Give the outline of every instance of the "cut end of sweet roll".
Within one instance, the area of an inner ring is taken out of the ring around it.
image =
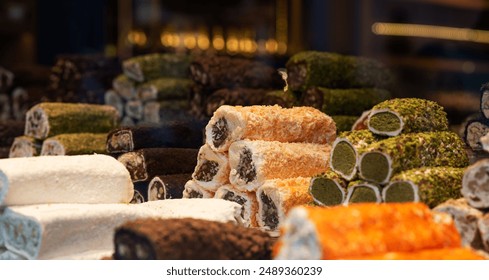
[[[129,152],[134,150],[134,146],[132,132],[130,129],[121,129],[110,133],[108,134],[106,146],[108,152],[111,153]]]
[[[380,109],[378,110],[372,110],[368,118],[368,126],[369,130],[375,134],[387,136],[396,136],[401,134],[404,124],[402,118],[399,114],[388,109]]]
[[[352,180],[355,176],[357,172],[357,152],[355,148],[344,138],[337,138],[333,144],[331,153],[330,164],[331,169],[340,175],[347,180]]]
[[[316,177],[311,179],[311,183],[309,188],[309,192],[313,198],[313,199],[317,204],[325,206],[331,206],[343,204],[345,196],[345,192],[342,187],[339,183],[332,179],[320,177]]]
[[[44,109],[38,106],[35,106],[29,110],[26,114],[25,135],[33,137],[37,139],[43,139],[47,138],[49,134],[50,128],[48,120],[48,116],[44,110]]]
[[[347,205],[355,203],[378,203],[382,202],[381,194],[380,193],[379,186],[366,182],[354,182],[348,187],[348,191],[345,199],[344,204]]]
[[[391,158],[386,154],[379,152],[366,152],[360,156],[359,165],[359,171],[360,177],[368,181],[374,182],[380,184],[386,184],[389,180],[392,174],[391,162],[392,162]]]
[[[41,156],[52,155],[65,155],[66,153],[64,146],[57,140],[55,139],[48,139],[50,140],[45,140],[42,145],[41,154]]]
[[[419,202],[418,186],[413,183],[414,182],[408,181],[395,181],[390,183],[383,189],[382,193],[382,197],[385,202]]]
[[[159,178],[155,176],[150,182],[148,186],[148,201],[150,201],[163,200],[167,198],[166,192],[166,188],[163,181]]]

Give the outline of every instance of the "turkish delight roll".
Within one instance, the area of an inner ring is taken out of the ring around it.
[[[182,198],[186,183],[192,179],[192,174],[189,173],[185,174],[181,174],[163,175],[155,176],[150,182],[148,188],[148,200],[151,201],[169,199],[173,199]]]
[[[484,209],[489,208],[489,159],[482,159],[466,168],[464,175],[463,175],[461,192],[471,206],[480,209]]]
[[[309,107],[303,107],[283,108],[277,105],[273,106],[246,106],[248,107],[222,105],[213,115],[206,127],[206,143],[210,145],[214,150],[222,152],[228,150],[231,143],[242,139],[287,142],[303,142],[323,144],[332,143],[336,137],[336,127],[332,118],[316,109]]]
[[[391,252],[413,252],[430,249],[455,248],[461,247],[461,240],[452,219],[447,214],[431,212],[428,206],[421,203],[361,203],[348,206],[337,206],[329,208],[317,207],[297,207],[289,212],[283,226],[283,232],[274,250],[276,259],[337,259],[352,258]]]
[[[241,191],[237,189],[231,185],[223,185],[215,192],[214,198],[218,199],[222,199],[236,202],[242,206],[241,215],[243,221],[243,225],[247,227],[257,227],[258,225],[257,221],[258,205],[257,197],[255,192],[251,192]]]
[[[483,149],[483,145],[481,139],[484,136],[489,132],[489,119],[472,119],[474,120],[469,120],[466,124],[464,132],[464,139],[467,144],[471,149],[479,151]]]
[[[301,104],[304,106],[310,106],[316,108],[329,115],[360,115],[363,111],[371,109],[373,106],[390,98],[390,92],[383,89],[373,88],[333,89],[318,87],[312,87],[304,92],[301,97]]]
[[[114,129],[108,133],[106,147],[107,152],[112,153],[130,152],[136,150],[147,148],[167,147],[170,148],[199,148],[203,142],[203,130],[205,125],[201,122],[197,121],[189,121],[185,122],[174,122],[157,125],[141,125],[134,127],[121,127]]]
[[[190,79],[176,78],[170,78],[165,77],[152,80],[142,84],[138,88],[138,96],[141,100],[146,101],[159,100],[157,101],[170,100],[189,100],[191,90],[192,82]]]
[[[368,118],[368,127],[373,133],[388,136],[396,136],[402,133],[424,132],[435,131],[444,131],[448,130],[448,124],[447,115],[443,107],[432,101],[424,99],[414,98],[398,98],[388,100],[378,104],[372,108]]]
[[[346,195],[347,183],[340,175],[333,171],[326,171],[328,172],[312,177],[310,182],[309,191],[315,203],[319,205],[326,206],[330,206],[339,205],[343,203]]]
[[[0,205],[20,205],[46,203],[128,203],[133,195],[133,185],[130,179],[129,173],[123,165],[112,157],[104,155],[80,155],[76,156],[49,156],[25,158],[13,158],[0,160]]]
[[[423,250],[412,252],[390,252],[383,254],[366,255],[366,256],[351,258],[357,260],[486,260],[487,258],[482,254],[470,248],[463,247],[461,248],[451,248],[433,249]]]
[[[214,259],[229,260],[254,260],[271,259],[271,251],[273,243],[273,239],[265,233],[259,230],[237,226],[230,223],[225,223],[187,218],[185,219],[141,219],[125,223],[116,230],[114,237],[115,248],[114,259],[130,260],[135,259],[143,260],[156,259],[183,260],[210,260]]]
[[[482,212],[470,206],[467,202],[465,198],[460,198],[458,199],[450,199],[440,204],[433,208],[433,211],[442,212],[450,215],[454,221],[456,227],[458,231],[461,236],[463,246],[469,246],[473,248],[479,249],[483,249],[483,246],[478,226],[478,221],[482,218],[483,214]]]
[[[485,117],[485,118],[489,118],[489,83],[486,83],[482,85],[480,90],[481,94],[480,110]]]
[[[313,203],[313,199],[309,192],[310,177],[299,177],[280,180],[270,180],[265,182],[256,192],[258,203],[258,207],[257,220],[258,224],[261,228],[271,232],[271,234],[277,233],[287,214],[290,209],[295,206]]]
[[[425,167],[408,170],[393,176],[390,182],[382,191],[382,196],[385,202],[405,202],[409,201],[416,202],[423,202],[432,208],[449,199],[461,198],[461,193],[462,179],[464,175],[465,168],[444,167]]]
[[[107,135],[106,133],[72,133],[70,134],[62,134],[51,137],[44,140],[42,146],[41,155],[65,155],[98,154],[106,154],[106,148],[105,146]]]
[[[309,88],[315,86],[330,88],[384,88],[390,86],[392,79],[391,74],[385,66],[376,60],[363,57],[345,56],[339,54],[333,53],[313,51],[303,51],[294,55],[287,61],[286,65],[288,77],[287,80],[289,88],[294,91],[304,91]]]
[[[210,145],[204,144],[200,149],[198,155],[197,164],[193,173],[192,177],[197,183],[201,185],[207,189],[212,191],[216,191],[219,187],[229,182],[229,178],[230,168],[229,163],[228,154],[214,151],[208,146]]]
[[[356,203],[378,203],[382,202],[381,192],[381,188],[379,185],[369,182],[361,180],[357,180],[355,181],[349,182],[346,196],[344,203],[346,205],[350,205]]]
[[[215,194],[214,192],[210,191],[205,188],[201,186],[193,180],[190,180],[185,183],[184,189],[182,194],[182,198],[190,198],[188,199],[197,198],[212,198],[216,195]]]
[[[373,143],[382,139],[383,137],[374,134],[367,130],[355,130],[357,131],[352,131],[340,133],[333,144],[330,156],[330,165],[331,169],[347,180],[351,180],[355,178],[357,173],[359,151],[361,151]]]
[[[122,66],[124,74],[128,77],[136,81],[141,82],[147,81],[162,77],[184,78],[188,77],[189,72],[190,56],[185,55],[165,53],[166,54],[154,53],[150,54],[133,57],[123,61]]]
[[[267,180],[274,179],[283,179],[297,177],[311,177],[326,171],[329,169],[329,159],[331,147],[327,145],[304,143],[283,143],[275,141],[259,141],[242,140],[233,143],[230,147],[229,152],[229,161],[231,170],[229,177],[231,184],[235,185],[239,189],[251,191],[255,190]]]
[[[26,120],[25,135],[33,137],[37,139],[44,139],[55,135],[67,133],[79,133],[83,132],[98,133],[106,133],[117,126],[119,116],[117,111],[114,107],[106,105],[85,104],[65,103],[40,103],[29,110],[26,115]]]
[[[122,74],[119,74],[113,81],[113,87],[118,94],[125,100],[131,100],[137,97],[137,92],[136,87],[137,89],[138,83],[137,82],[131,79],[126,75]]]
[[[194,149],[178,148],[146,148],[123,154],[118,157],[118,161],[122,163],[128,170],[134,182],[151,180],[155,176],[159,175],[180,174],[193,172],[197,162],[197,158],[198,150]]]
[[[38,156],[41,154],[42,146],[42,140],[39,140],[32,137],[26,136],[20,136],[15,138],[13,143],[10,148],[9,155],[10,158],[25,157],[29,157]]]
[[[459,136],[453,132],[444,131],[440,132],[430,132],[405,134],[395,137],[391,137],[374,143],[367,147],[360,156],[359,161],[359,173],[361,178],[381,184],[386,184],[393,175],[406,170],[423,167],[435,167],[439,166],[456,167],[466,167],[468,164],[468,157],[465,150],[465,145]]]

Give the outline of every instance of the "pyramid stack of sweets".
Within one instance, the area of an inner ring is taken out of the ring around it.
[[[10,148],[9,157],[28,157],[44,155],[60,155],[105,154],[105,143],[108,132],[118,126],[119,114],[113,107],[104,105],[75,103],[57,103],[46,102],[40,103],[30,108],[26,115],[23,135],[15,137]]]
[[[168,122],[160,124],[129,126],[122,126],[114,129],[107,134],[105,145],[106,151],[118,159],[129,171],[135,187],[135,195],[133,203],[138,203],[155,200],[182,198],[183,189],[186,182],[190,179],[197,162],[197,156],[198,148],[203,144],[203,131],[205,126],[205,122],[194,120],[186,120],[188,121]]]
[[[106,57],[102,55],[61,55],[56,58],[55,64],[51,69],[49,80],[48,94],[50,101],[55,102],[87,103],[96,104],[103,104],[105,90],[110,87],[111,81],[120,71],[119,60],[115,57]]]
[[[194,82],[191,104],[191,110],[194,115],[207,119],[222,105],[242,106],[257,105],[279,105],[283,107],[290,107],[296,104],[296,96],[290,92],[283,90],[286,84],[280,73],[272,67],[262,62],[253,60],[228,56],[212,55],[204,55],[195,57],[192,61],[190,66],[191,78]]]
[[[113,79],[112,88],[105,93],[105,104],[114,106],[120,113],[123,125],[128,126],[145,123],[156,124],[168,121],[181,120],[185,120],[191,117],[188,113],[191,88],[193,83],[189,78],[189,72],[190,56],[181,54],[159,53],[155,53],[133,57],[122,62],[123,73]]]
[[[186,183],[183,198],[206,198],[213,197],[237,202],[242,205],[242,217],[246,226],[259,227],[272,233],[276,233],[286,213],[292,206],[311,203],[312,199],[308,192],[310,177],[314,175],[328,170],[331,145],[336,136],[336,129],[333,119],[313,107],[303,107],[283,108],[277,105],[271,106],[256,105],[252,106],[235,106],[223,105],[216,110],[206,127],[205,142],[199,151],[197,164],[192,175],[192,179]]]
[[[342,55],[335,53],[312,51],[304,51],[294,55],[286,62],[288,89],[300,97],[299,103],[303,106],[312,106],[331,116],[336,122],[338,132],[351,130],[353,125],[364,111],[381,102],[391,98],[390,88],[393,80],[392,76],[388,69],[378,61],[367,58]]]
[[[425,203],[390,203],[386,204],[364,203],[356,204],[349,207],[318,207],[302,206],[293,208],[288,214],[283,227],[283,233],[272,250],[275,259],[435,259],[466,259],[481,260],[485,259],[484,254],[463,245],[461,237],[456,228],[456,222],[448,214],[432,211]]]
[[[345,132],[341,133],[333,144],[330,161],[331,172],[318,175],[311,180],[310,192],[315,197],[315,202],[321,205],[332,205],[365,202],[423,202],[432,208],[448,199],[461,197],[462,178],[468,163],[468,159],[463,141],[456,133],[448,131],[448,123],[444,109],[435,102],[416,98],[401,98],[388,100],[375,105],[369,112],[367,120],[368,129]]]

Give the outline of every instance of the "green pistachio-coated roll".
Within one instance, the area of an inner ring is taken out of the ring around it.
[[[312,178],[309,188],[309,192],[313,198],[314,202],[318,205],[327,206],[331,206],[338,205],[343,203],[346,195],[346,191],[347,183],[341,176],[336,173],[332,171],[328,171]]]
[[[191,91],[191,87],[193,82],[189,79],[179,78],[168,78],[164,77],[153,80],[147,82],[140,85],[138,89],[138,95],[141,100],[148,101],[155,100],[159,101],[172,100],[189,100]]]
[[[433,131],[444,131],[448,130],[448,124],[447,115],[443,107],[439,105],[435,102],[424,99],[414,98],[399,98],[387,100],[373,107],[368,118],[368,128],[375,134],[390,136],[396,136],[402,133],[424,132]]]
[[[378,203],[382,202],[381,193],[381,187],[377,184],[361,180],[357,180],[349,183],[348,185],[346,197],[344,203],[346,205],[357,203]]]
[[[29,110],[26,115],[26,122],[25,135],[33,137],[37,139],[44,139],[56,135],[70,133],[80,133],[84,132],[91,133],[106,133],[115,128],[118,124],[119,115],[117,111],[114,107],[106,105],[85,104],[75,103],[40,103]]]
[[[361,115],[364,111],[372,108],[373,106],[390,98],[392,96],[388,90],[374,88],[332,89],[320,87],[312,87],[303,93],[301,100],[302,106],[311,106],[316,108],[329,115]]]
[[[404,171],[392,177],[391,181],[383,190],[382,194],[384,202],[423,202],[432,208],[449,199],[454,199],[462,197],[461,192],[462,180],[465,168],[443,167],[425,167]]]
[[[358,159],[358,151],[366,148],[371,144],[384,138],[385,137],[378,136],[372,133],[368,130],[357,130],[353,131],[348,131],[340,133],[333,144],[330,159],[330,168],[337,173],[343,178],[347,180],[351,180],[355,178],[357,173]]]
[[[154,53],[135,57],[125,60],[122,65],[124,74],[135,81],[142,82],[162,77],[187,78],[189,74],[190,57],[186,55],[172,54],[167,53],[167,54]]]
[[[366,148],[359,158],[359,171],[360,177],[366,180],[382,184],[386,184],[393,175],[413,168],[442,166],[453,167],[466,167],[469,163],[465,148],[465,144],[455,132],[443,131],[441,132],[430,132],[405,134],[395,137],[391,137],[372,144]]]
[[[309,88],[315,86],[331,88],[372,88],[370,87],[384,88],[390,85],[392,78],[390,72],[379,62],[372,59],[362,57],[344,56],[339,54],[333,53],[313,51],[305,51],[296,54],[290,58],[286,65],[288,77],[287,80],[289,88],[294,91],[304,91]]]
[[[62,134],[51,137],[44,140],[42,146],[41,155],[69,155],[96,154],[106,154],[106,145],[107,133],[73,133],[71,134]]]

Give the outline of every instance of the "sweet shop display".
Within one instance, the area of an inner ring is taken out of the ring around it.
[[[138,82],[142,82],[152,80],[161,77],[173,77],[178,78],[188,76],[190,57],[184,55],[162,54],[157,53],[135,57],[125,60],[122,64],[124,74],[130,78]]]
[[[16,138],[22,136],[24,132],[25,126],[25,122],[21,121],[15,121],[12,120],[8,121],[0,121],[0,158],[9,158],[10,149]]]

